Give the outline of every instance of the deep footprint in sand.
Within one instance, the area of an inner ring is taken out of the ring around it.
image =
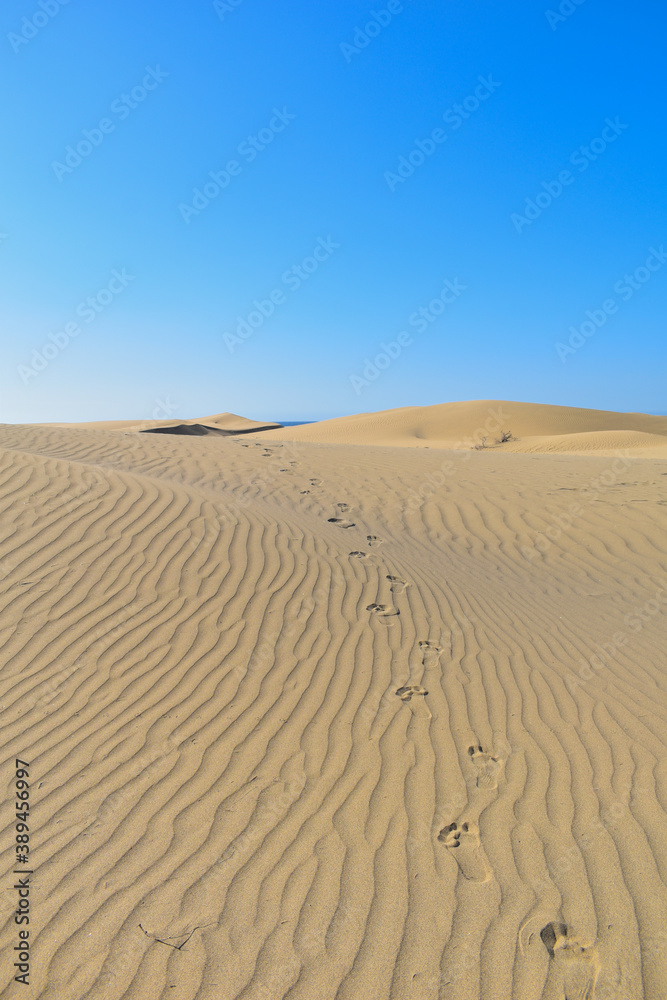
[[[400,615],[399,609],[389,605],[373,603],[368,606],[366,610],[370,611],[376,614],[377,616],[385,618],[391,618]]]
[[[422,665],[425,667],[433,667],[437,665],[441,654],[443,650],[439,644],[431,641],[422,640],[418,642],[419,648],[423,654]]]
[[[311,491],[306,489],[307,490],[301,490],[300,493],[302,495],[309,495]]]
[[[367,559],[369,555],[365,552],[356,550],[351,552],[348,554],[352,557],[360,559]]]
[[[476,782],[477,788],[492,789],[497,789],[504,765],[504,759],[499,756],[490,754],[484,751],[482,747],[478,745],[468,747],[468,753],[477,772]]]
[[[397,576],[393,575],[387,575],[386,579],[391,582],[390,592],[398,594],[403,593],[408,584],[408,582]]]
[[[322,481],[318,479],[310,479],[309,481],[312,486],[314,486],[318,487],[322,485]]]
[[[342,513],[348,512],[351,508],[349,504],[344,502],[339,502],[335,504],[336,508]]]
[[[413,695],[427,696],[428,691],[419,685],[412,685],[410,686],[404,686],[398,689],[395,694],[400,697],[402,701],[410,701]]]
[[[355,526],[354,522],[351,522],[344,519],[333,517],[335,518],[329,518],[327,522],[332,523],[342,528],[350,528]]]
[[[366,538],[369,546],[376,546],[382,544],[383,540],[378,536],[371,535],[367,535]]]
[[[451,851],[459,866],[462,875],[468,880],[478,882],[487,882],[491,877],[491,870],[480,840],[478,828],[472,822],[463,822],[460,826],[454,822],[442,830],[437,839]]]
[[[551,961],[549,973],[542,1000],[595,1000],[595,988],[601,966],[596,946],[584,946],[569,934],[567,924],[560,922],[551,922],[542,929],[540,936],[549,954]]]

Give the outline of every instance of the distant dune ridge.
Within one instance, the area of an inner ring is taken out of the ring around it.
[[[228,413],[192,419],[0,426],[0,728],[9,790],[16,756],[30,764],[30,989],[12,982],[17,940],[13,799],[3,799],[6,845],[0,889],[0,995],[58,1000],[664,1000],[667,995],[667,677],[666,418],[496,401],[407,408],[280,429]]]
[[[667,417],[507,401],[485,400],[410,407],[344,417],[273,431],[271,436],[297,441],[451,448],[496,447],[503,431],[511,432],[515,439],[502,445],[504,451],[527,452],[605,453],[621,448],[636,449],[644,454],[647,449],[655,449],[657,454],[667,446]]]
[[[156,431],[200,435],[211,433],[237,434],[279,428],[281,424],[255,421],[228,412],[200,418],[172,420],[168,419],[103,421],[75,424],[49,424],[44,426],[59,427],[74,427],[129,432]],[[187,431],[188,427],[195,429]]]

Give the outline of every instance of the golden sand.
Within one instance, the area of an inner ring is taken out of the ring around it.
[[[664,1000],[667,995],[667,707],[664,648],[667,601],[667,419],[488,401],[409,409],[233,437],[147,434],[141,425],[0,426],[1,737],[6,753],[0,995],[55,1000],[634,1000]],[[12,784],[15,756],[31,763],[31,987],[11,982],[16,940]],[[492,409],[512,440],[485,426]]]

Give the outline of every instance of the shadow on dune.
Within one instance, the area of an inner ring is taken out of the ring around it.
[[[192,424],[178,424],[145,429],[140,433],[154,433],[197,436],[213,435],[224,436],[230,436],[248,433],[253,433],[265,430],[274,429],[277,425],[273,424],[262,426],[240,429],[224,429],[197,423]]]

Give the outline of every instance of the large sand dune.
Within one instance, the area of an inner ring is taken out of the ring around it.
[[[569,407],[495,400],[485,400],[409,407],[332,419],[311,424],[271,431],[270,436],[284,440],[323,442],[342,444],[375,444],[466,449],[477,446],[516,452],[561,452],[611,454],[615,449],[626,448],[648,455],[667,456],[667,418],[638,413],[624,413]],[[512,439],[500,445],[503,430],[512,433]]]
[[[431,451],[368,445],[355,417],[337,424],[357,445],[286,440],[322,432],[323,425],[232,437],[149,434],[103,427],[0,426],[0,643],[0,706],[5,765],[3,880],[0,895],[1,996],[72,1000],[597,1000],[663,1000],[667,995],[667,702],[664,658],[667,597],[666,462],[652,457],[515,454],[500,450],[439,451],[439,424],[412,412],[394,423],[392,444],[430,443]],[[12,983],[15,909],[12,776],[15,756],[31,762],[32,839],[31,988]],[[522,438],[630,433],[665,438],[666,422],[638,415],[550,425],[517,408],[508,428]],[[479,415],[461,416],[455,441],[475,432]]]

